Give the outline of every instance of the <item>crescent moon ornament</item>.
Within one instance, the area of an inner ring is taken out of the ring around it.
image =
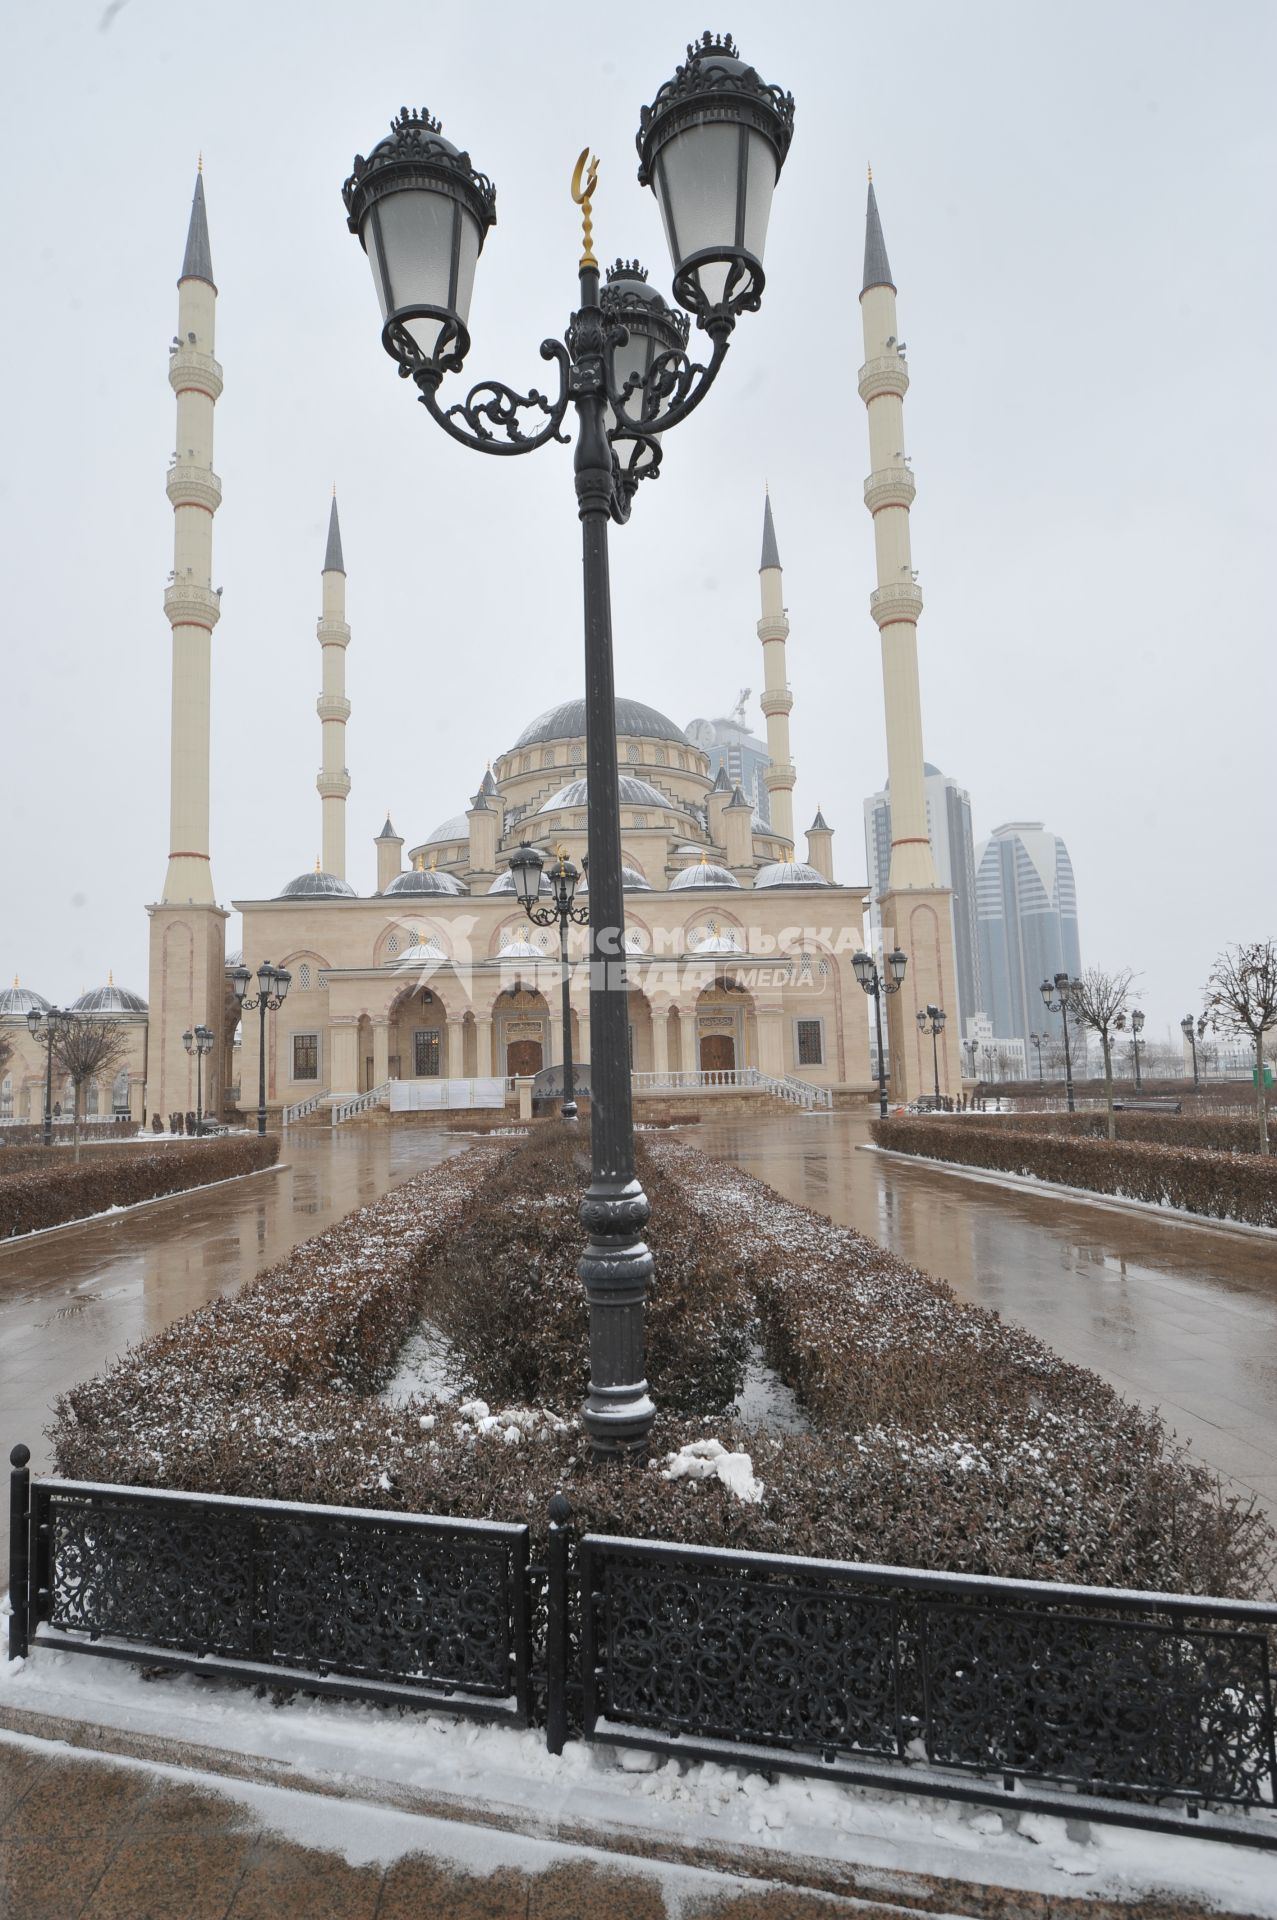
[[[579,262],[580,269],[598,269],[598,263],[592,251],[592,197],[596,189],[599,163],[597,155],[591,156],[588,145],[579,155],[572,178],[571,192],[573,201],[582,208],[583,238],[584,250]]]

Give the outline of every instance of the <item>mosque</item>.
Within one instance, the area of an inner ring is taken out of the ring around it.
[[[216,299],[202,174],[196,178],[169,369],[178,427],[166,488],[175,514],[174,568],[163,600],[172,631],[170,856],[160,901],[150,907],[149,998],[109,984],[76,1005],[123,1021],[130,1054],[111,1087],[90,1090],[90,1109],[147,1118],[195,1107],[195,1066],[182,1035],[201,1023],[215,1036],[204,1070],[204,1110],[230,1117],[256,1109],[259,1014],[246,1013],[242,1047],[229,966],[271,962],[291,975],[286,998],[266,1019],[266,1104],[274,1120],[314,1112],[503,1104],[510,1086],[564,1059],[557,929],[532,926],[514,893],[509,857],[523,843],[583,863],[587,851],[584,700],[571,698],[539,715],[484,770],[465,808],[409,843],[388,817],[374,843],[376,891],[361,894],[347,875],[346,567],[335,494],[320,578],[321,859],[266,900],[233,899],[242,920],[242,954],[226,955],[227,908],[217,902],[209,854],[210,675],[220,599],[212,588],[212,530],[223,487],[213,468],[213,422],[224,376],[213,351]],[[783,575],[770,499],[764,506],[759,578],[765,744],[750,737],[741,705],[730,725],[691,721],[687,728],[641,701],[616,699],[632,1071],[637,1091],[772,1090],[795,1102],[862,1106],[872,1094],[865,1001],[849,962],[863,942],[864,881],[836,879],[832,832],[819,809],[796,848]],[[915,482],[903,454],[902,399],[909,380],[895,334],[895,297],[871,183],[862,310],[867,353],[859,385],[869,413],[872,467],[865,494],[874,522],[879,584],[869,602],[883,645],[894,836],[883,926],[910,954],[905,988],[887,1003],[896,1098],[930,1087],[933,1057],[913,1018],[928,1002],[956,1005],[950,896],[936,881],[926,829],[915,629],[922,601],[909,564],[908,513]],[[27,1036],[26,1013],[42,996],[18,984],[0,994],[0,1027],[15,1042],[0,1099],[11,1118],[38,1118],[43,1092],[44,1052]],[[573,1056],[589,1068],[588,967],[575,965],[569,981]],[[942,1092],[960,1088],[956,1021],[941,1055]],[[584,962],[588,930],[572,927],[569,957]]]

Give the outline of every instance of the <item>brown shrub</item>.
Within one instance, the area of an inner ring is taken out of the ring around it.
[[[1116,1112],[1115,1119],[1117,1141],[1168,1145],[1192,1149],[1253,1154],[1259,1151],[1256,1120],[1227,1114],[1166,1114],[1137,1112]],[[1066,1111],[985,1114],[972,1124],[1029,1133],[1107,1137],[1107,1110],[1092,1108],[1070,1114]]]
[[[1277,1159],[1131,1142],[1114,1142],[1058,1132],[1038,1133],[1017,1128],[996,1129],[977,1122],[895,1117],[873,1122],[874,1137],[883,1148],[934,1159],[1038,1178],[1049,1182],[1266,1227],[1277,1226]]]
[[[64,1224],[103,1212],[259,1170],[277,1162],[279,1139],[246,1135],[206,1140],[152,1150],[140,1146],[99,1153],[76,1167],[59,1149],[48,1153],[35,1165],[10,1172],[0,1165],[0,1239]]]

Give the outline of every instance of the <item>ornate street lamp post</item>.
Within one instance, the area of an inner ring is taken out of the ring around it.
[[[77,1018],[73,1012],[53,1006],[45,1010],[33,1006],[28,1012],[27,1018],[29,1030],[33,1038],[39,1039],[46,1052],[45,1098],[44,1102],[42,1143],[45,1148],[52,1147],[53,1135],[52,1064],[55,1042],[60,1028]]]
[[[1134,1079],[1136,1093],[1141,1090],[1140,1039],[1146,1016],[1139,1008],[1132,1010],[1130,1018],[1134,1064]]]
[[[1046,1033],[1031,1032],[1029,1038],[1031,1043],[1036,1050],[1040,1085],[1044,1084],[1043,1057],[1043,1049],[1050,1039]]]
[[[940,1101],[940,1091],[938,1067],[938,1036],[944,1029],[947,1017],[944,1010],[928,1003],[924,1011],[920,1010],[916,1016],[920,1033],[931,1036],[933,1043],[933,1059],[934,1097],[938,1109]]]
[[[202,1136],[204,1132],[202,1108],[202,1060],[211,1050],[214,1040],[213,1031],[202,1025],[198,1025],[193,1029],[186,1030],[182,1037],[186,1052],[196,1058],[197,1073],[196,1136]]]
[[[1194,1090],[1199,1089],[1200,1083],[1195,1024],[1192,1015],[1185,1017],[1180,1024],[1182,1032],[1190,1045],[1191,1050]]]
[[[907,957],[897,946],[886,958],[886,971],[880,970],[870,953],[862,949],[853,955],[852,966],[857,980],[864,992],[873,999],[875,1013],[880,1117],[887,1117],[886,1072],[883,1039],[881,1005],[882,995],[898,993],[903,982],[907,966]]]
[[[1046,979],[1041,984],[1040,989],[1047,1012],[1061,1012],[1064,1044],[1067,1110],[1071,1113],[1075,1111],[1075,1098],[1068,1027],[1068,1015],[1072,1009],[1073,995],[1077,983],[1071,980],[1066,970],[1054,975],[1054,980]],[[1057,998],[1052,998],[1053,990]]]
[[[794,100],[743,62],[731,40],[706,33],[639,118],[639,180],[657,196],[674,267],[675,313],[636,267],[618,264],[603,287],[592,245],[592,203],[598,162],[582,152],[572,183],[585,225],[578,302],[562,340],[546,339],[539,350],[558,372],[555,397],[485,379],[450,407],[439,400],[444,375],[461,372],[471,345],[467,324],[476,261],[496,217],[494,188],[427,113],[400,111],[387,138],[357,160],[342,190],[349,223],[369,258],[382,314],[382,343],[439,427],[468,448],[494,455],[520,455],[569,437],[560,431],[570,406],[576,408],[575,487],[583,550],[588,843],[590,859],[592,1178],[580,1211],[588,1239],[578,1267],[590,1306],[590,1392],[582,1413],[596,1456],[644,1449],[655,1413],[644,1375],[644,1309],[653,1260],[640,1235],[651,1210],[634,1171],[608,552],[608,521],[627,522],[639,482],[658,475],[664,434],[687,419],[717,378],[739,315],[759,309],[764,285],[762,258],[772,195],[792,138]],[[712,348],[704,365],[688,357],[689,315]]]
[[[529,920],[542,927],[558,923],[561,979],[561,1012],[563,1031],[563,1093],[561,1116],[565,1122],[575,1122],[578,1117],[574,1083],[574,1068],[569,983],[568,930],[569,923],[585,924],[589,918],[589,908],[574,907],[573,901],[579,876],[574,864],[560,853],[548,874],[553,904],[546,908],[536,904],[542,884],[543,858],[525,842],[516,851],[510,861],[516,893]]]
[[[969,1078],[975,1079],[975,1067],[978,1042],[975,1038],[969,1038],[961,1043],[967,1056]]]
[[[268,1011],[277,1011],[286,997],[292,976],[287,970],[275,968],[269,961],[264,961],[257,971],[258,992],[256,996],[247,997],[247,989],[252,979],[251,970],[242,965],[233,970],[231,977],[236,998],[242,1012],[259,1010],[259,1096],[257,1118],[258,1135],[266,1134],[266,1015]]]

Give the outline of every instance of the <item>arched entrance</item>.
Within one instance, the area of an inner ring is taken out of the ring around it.
[[[447,1010],[434,987],[412,986],[396,1001],[389,1016],[388,1054],[390,1078],[407,1080],[448,1077],[450,1065],[447,1056]]]
[[[519,985],[498,996],[494,1009],[497,1037],[497,1055],[500,1072],[509,1077],[527,1077],[540,1071],[547,1061],[549,1036],[549,1010],[545,997],[537,990]]]
[[[699,1066],[702,1072],[735,1072],[737,1063],[735,1034],[701,1031],[699,1049],[700,1053]]]
[[[696,1041],[696,1067],[703,1073],[736,1074],[746,1065],[747,1018],[753,1007],[750,995],[728,976],[722,976],[703,989],[697,998],[695,1027]]]

